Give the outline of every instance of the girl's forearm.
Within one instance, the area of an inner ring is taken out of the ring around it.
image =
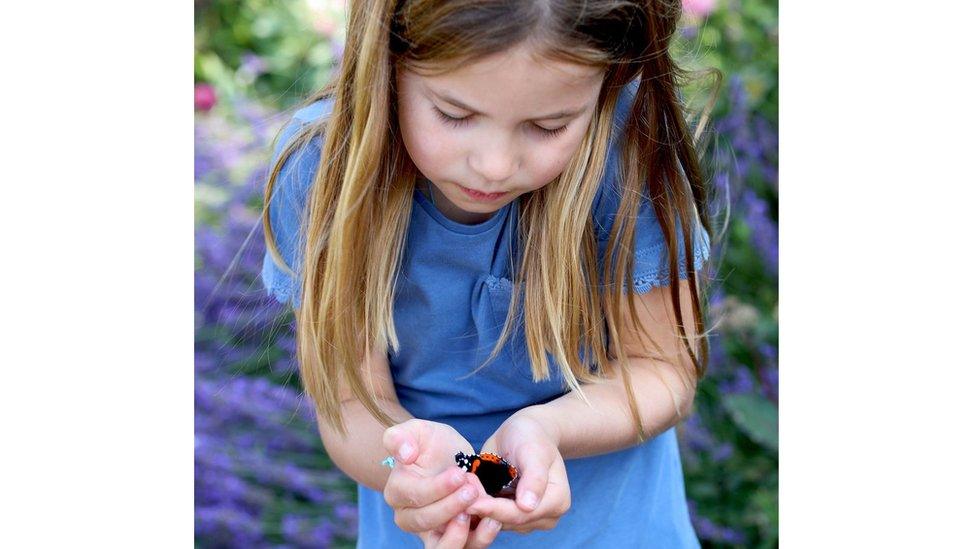
[[[564,460],[613,452],[638,444],[635,425],[622,376],[617,376],[600,383],[582,385],[582,390],[593,407],[571,392],[547,403],[523,408],[515,415],[527,415],[540,422],[554,439]],[[651,359],[630,357],[631,381],[643,424],[644,439],[655,437],[680,421],[669,385],[675,390],[683,418],[689,413],[695,387],[685,388],[674,365]],[[667,386],[661,378],[667,379]]]
[[[343,404],[342,414],[347,431],[345,438],[320,418],[318,422],[319,432],[326,450],[334,463],[346,474],[357,482],[379,492],[383,491],[390,472],[389,468],[381,465],[382,460],[389,455],[383,445],[383,435],[387,427],[376,420],[358,400],[350,400]],[[379,398],[376,403],[398,423],[410,420],[414,417],[397,402]]]

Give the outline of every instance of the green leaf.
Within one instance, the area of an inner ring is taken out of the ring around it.
[[[750,521],[756,524],[763,533],[764,539],[778,539],[778,495],[775,487],[770,488],[765,488],[756,490],[750,500]]]
[[[775,405],[760,396],[749,394],[726,395],[723,399],[724,406],[731,415],[733,420],[748,437],[758,444],[774,451],[778,451],[778,411]]]

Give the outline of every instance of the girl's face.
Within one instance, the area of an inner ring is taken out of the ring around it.
[[[420,173],[432,182],[435,203],[446,216],[461,223],[475,223],[486,220],[496,211],[521,195],[543,187],[562,172],[582,141],[595,108],[603,79],[603,70],[569,63],[539,63],[528,54],[528,50],[518,47],[503,53],[488,57],[457,70],[434,77],[422,76],[403,67],[397,71],[397,93],[399,125],[405,148]],[[486,194],[474,196],[464,189]]]

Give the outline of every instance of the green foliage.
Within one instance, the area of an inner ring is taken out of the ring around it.
[[[715,274],[716,292],[712,299],[712,321],[717,323],[709,374],[700,382],[694,418],[681,428],[687,493],[695,512],[694,521],[704,546],[775,547],[778,543],[778,391],[777,386],[778,302],[775,235],[778,213],[776,124],[778,120],[778,26],[777,2],[769,0],[719,0],[717,9],[700,21],[688,18],[672,49],[681,66],[694,72],[715,67],[724,75],[706,141],[705,167],[712,173],[721,220],[727,196],[731,215],[724,238],[723,256]],[[689,83],[684,90],[692,114],[702,111],[714,81],[704,78]]]
[[[281,107],[290,106],[323,85],[338,62],[344,33],[342,1],[311,2],[259,0],[211,0],[196,3],[194,74],[197,81],[213,84],[222,99],[244,96]]]
[[[733,394],[724,396],[723,403],[738,427],[755,442],[764,446],[769,449],[774,451],[778,450],[778,412],[776,407],[766,399],[752,394]]]
[[[754,108],[767,119],[774,121],[778,119],[778,3],[774,0],[718,0],[718,8],[701,21],[688,19],[686,29],[673,44],[672,51],[683,67],[693,70],[712,68],[718,69],[727,77],[734,74],[742,78]]]

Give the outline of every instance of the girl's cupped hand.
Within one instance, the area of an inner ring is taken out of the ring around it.
[[[501,524],[503,529],[526,533],[536,530],[551,530],[571,506],[571,497],[566,469],[556,441],[539,421],[527,415],[516,413],[503,423],[485,444],[481,452],[493,452],[518,467],[519,475],[515,500],[504,498],[480,498],[468,508],[468,512],[493,519]]]
[[[495,521],[483,520],[473,530],[468,509],[471,504],[482,499],[490,500],[477,477],[460,469],[453,459],[457,452],[474,453],[471,444],[454,429],[445,424],[417,419],[413,419],[386,429],[383,438],[384,447],[396,460],[384,488],[384,499],[394,509],[394,521],[402,530],[419,534],[426,547],[479,549],[490,545],[500,529]]]

